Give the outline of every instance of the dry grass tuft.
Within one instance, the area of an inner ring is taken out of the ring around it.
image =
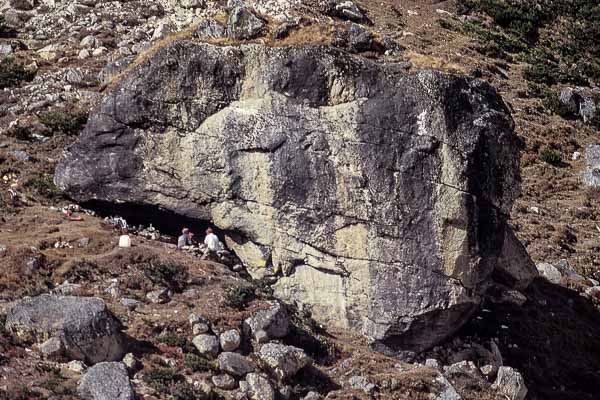
[[[452,73],[463,74],[467,74],[467,69],[462,65],[457,64],[440,58],[429,55],[420,54],[413,51],[407,52],[407,56],[410,61],[416,69],[432,69],[439,70]]]

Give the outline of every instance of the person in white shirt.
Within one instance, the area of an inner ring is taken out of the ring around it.
[[[204,241],[205,245],[207,246],[210,251],[217,253],[224,250],[224,246],[223,245],[219,239],[216,234],[214,234],[212,229],[209,227],[206,231],[206,237]]]

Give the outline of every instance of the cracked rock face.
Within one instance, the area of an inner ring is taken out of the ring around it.
[[[394,64],[378,64],[328,47],[302,46],[276,48],[257,45],[220,47],[181,40],[159,50],[122,80],[93,113],[77,144],[68,149],[54,177],[58,186],[79,201],[98,200],[157,205],[190,217],[213,221],[219,228],[241,235],[245,242],[271,251],[267,262],[289,274],[274,286],[278,297],[310,306],[314,317],[323,323],[361,330],[371,339],[391,349],[424,349],[456,331],[478,304],[499,256],[505,235],[504,217],[519,191],[518,144],[511,117],[498,95],[486,83],[427,70],[408,76]]]

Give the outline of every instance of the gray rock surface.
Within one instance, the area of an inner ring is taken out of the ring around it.
[[[60,340],[68,358],[80,360],[90,364],[106,361],[114,361],[120,359],[124,353],[125,347],[125,341],[121,331],[121,322],[108,311],[103,299],[81,297],[49,295],[45,294],[32,298],[25,298],[14,306],[7,315],[6,328],[22,340],[38,342],[44,342],[51,338],[56,338]]]
[[[224,26],[217,21],[211,18],[208,18],[201,21],[197,27],[194,33],[195,36],[201,39],[218,39],[226,37],[227,32]]]
[[[247,318],[244,322],[244,330],[249,334],[259,343],[264,343],[272,339],[284,338],[289,333],[290,325],[289,316],[279,302],[274,302],[269,309],[258,311],[254,316]]]
[[[240,345],[241,341],[241,336],[237,330],[229,330],[222,333],[219,337],[219,342],[223,351],[230,352],[237,350]]]
[[[218,388],[229,390],[235,389],[237,386],[235,379],[231,376],[227,374],[222,374],[220,375],[216,375],[212,377],[212,383]]]
[[[583,174],[583,179],[584,183],[588,186],[596,187],[600,187],[600,145],[590,145],[586,147],[585,152],[586,169]]]
[[[310,364],[311,360],[303,350],[297,347],[274,343],[267,343],[262,346],[258,354],[262,362],[264,362],[279,380],[285,380],[292,377],[301,369]]]
[[[78,143],[68,149],[56,172],[55,183],[75,200],[120,201],[161,206],[186,216],[213,221],[219,228],[237,233],[245,240],[271,249],[271,262],[276,269],[294,271],[277,282],[274,293],[284,300],[308,305],[319,322],[362,331],[371,340],[393,349],[424,349],[440,341],[457,330],[479,304],[498,259],[506,233],[505,217],[519,191],[518,144],[509,112],[496,92],[486,83],[454,75],[422,70],[410,76],[395,64],[380,64],[325,46],[268,47],[259,45],[221,46],[179,40],[157,51],[121,80],[94,111]]]
[[[229,374],[237,377],[241,377],[255,370],[255,366],[249,359],[242,355],[236,353],[228,352],[222,352],[218,358],[218,362],[220,370]]]
[[[523,378],[519,372],[512,368],[503,366],[499,368],[496,379],[492,387],[499,393],[504,396],[509,400],[524,400],[528,391]]]
[[[439,392],[433,400],[462,400],[462,398],[455,389],[452,385],[443,375],[439,374],[435,379],[435,381],[439,386]]]
[[[551,264],[547,263],[540,263],[536,266],[541,276],[550,282],[556,284],[560,284],[562,277],[561,271],[555,267]]]
[[[534,262],[533,262],[522,243],[518,239],[512,230],[508,229],[505,232],[505,236],[501,253],[496,265],[493,275],[496,282],[504,284],[516,290],[525,290],[533,280],[539,276],[539,273]]]
[[[207,334],[201,334],[193,338],[192,342],[201,355],[212,357],[216,357],[219,352],[219,341],[217,337],[213,335]]]
[[[246,376],[247,387],[247,391],[248,395],[251,400],[274,400],[276,397],[274,389],[269,380],[265,377],[259,374],[255,373],[251,373]]]
[[[82,378],[78,388],[79,396],[84,400],[135,400],[135,395],[125,365],[120,362],[103,362],[91,367]]]
[[[227,24],[227,33],[230,38],[238,40],[247,40],[252,39],[260,35],[266,25],[265,21],[260,18],[251,10],[245,7],[236,7],[230,12]]]

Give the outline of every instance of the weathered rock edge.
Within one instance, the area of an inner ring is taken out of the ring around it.
[[[286,273],[275,286],[278,297],[310,306],[316,319],[343,327],[361,329],[369,338],[393,349],[425,349],[455,332],[480,302],[501,250],[506,231],[505,217],[519,192],[518,142],[510,113],[494,89],[482,81],[431,71],[421,71],[409,76],[394,64],[381,64],[323,46],[270,47],[255,45],[223,47],[181,40],[161,49],[126,76],[92,113],[79,141],[68,149],[54,176],[57,186],[78,201],[102,200],[157,205],[189,217],[213,221],[219,228],[241,234],[237,247],[247,266],[272,264]]]

